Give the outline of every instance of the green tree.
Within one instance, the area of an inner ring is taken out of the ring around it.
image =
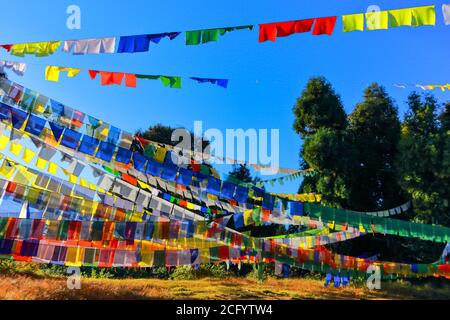
[[[444,198],[443,199],[444,209],[448,214],[450,211],[450,102],[447,102],[443,111],[439,116],[439,120],[441,125],[440,132],[440,144],[442,147],[442,171],[440,175],[442,182]]]
[[[324,77],[316,77],[310,79],[293,109],[295,117],[294,130],[305,140],[300,154],[302,159],[301,165],[302,169],[313,168],[316,172],[315,176],[305,177],[298,192],[317,192],[322,194],[323,204],[340,207],[346,206],[349,193],[346,173],[353,162],[352,157],[353,155],[346,131],[348,125],[346,115],[340,97],[334,90],[329,82]]]
[[[440,120],[442,130],[445,131],[445,132],[450,130],[450,102],[447,102],[444,107],[444,109],[439,116],[439,122]]]
[[[336,130],[345,130],[347,123],[346,114],[343,107],[340,96],[334,90],[331,84],[324,77],[313,77],[308,82],[300,97],[297,100],[294,110],[295,119],[294,126],[295,131],[303,137],[313,134],[320,128],[324,127]]]
[[[349,117],[349,131],[351,135],[356,153],[356,165],[350,174],[351,186],[350,207],[355,210],[362,211],[372,211],[390,208],[400,204],[403,200],[400,194],[400,188],[397,182],[395,160],[398,154],[398,146],[400,138],[400,122],[398,116],[398,111],[393,101],[387,93],[384,88],[375,83],[369,86],[364,92],[364,100],[356,105],[354,110]]]
[[[320,128],[313,134],[308,136],[304,139],[304,143],[302,151],[302,156],[308,167],[313,169],[318,173],[314,176],[305,178],[299,192],[316,192],[322,194],[322,204],[335,207],[347,207],[350,192],[348,175],[354,162],[354,150],[350,143],[346,132],[338,132],[329,128]]]
[[[419,222],[428,223],[450,224],[450,219],[448,209],[449,190],[448,169],[449,171],[448,153],[449,135],[446,129],[448,117],[448,105],[439,118],[437,111],[439,106],[435,98],[430,95],[421,96],[415,92],[409,95],[407,103],[409,107],[402,125],[402,131],[400,147],[400,153],[398,158],[399,178],[400,184],[404,192],[413,200],[413,211],[410,217]]]
[[[250,171],[246,164],[236,164],[238,165],[233,165],[233,170],[228,173],[229,177],[227,179],[228,181],[235,180],[232,178],[234,178],[241,181],[241,182],[250,183],[254,182],[255,180],[252,176]]]
[[[447,102],[444,109],[440,115],[439,114],[439,119],[441,126],[440,134],[442,143],[443,151],[443,155],[442,166],[443,170],[442,175],[445,180],[444,186],[450,187],[449,178],[450,180],[450,102]],[[447,205],[450,199],[448,192],[444,200],[447,200]]]
[[[135,133],[145,139],[156,142],[160,143],[174,146],[177,142],[174,143],[172,140],[172,135],[173,131],[177,128],[171,128],[173,127],[163,125],[159,123],[157,125],[151,126],[146,130],[145,131],[141,130],[137,131],[137,133]]]

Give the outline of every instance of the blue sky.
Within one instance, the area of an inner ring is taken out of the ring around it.
[[[450,26],[444,25],[441,9],[442,1],[421,0],[399,1],[308,1],[180,1],[91,1],[31,0],[14,2],[14,7],[0,18],[0,43],[10,43],[87,38],[179,31],[293,20],[307,18],[365,12],[368,6],[376,3],[382,10],[436,4],[437,27],[403,27],[380,31],[343,33],[340,18],[332,37],[301,34],[279,39],[275,42],[258,43],[258,28],[230,33],[220,38],[218,42],[186,47],[183,35],[172,41],[164,39],[159,45],[151,45],[150,52],[135,54],[110,54],[75,56],[60,52],[45,58],[16,58],[1,50],[0,59],[30,62],[28,72],[21,78],[11,75],[11,79],[73,107],[100,118],[127,131],[134,131],[156,123],[193,128],[194,120],[202,120],[204,128],[231,129],[235,128],[280,129],[280,166],[294,168],[298,166],[301,141],[292,128],[293,120],[292,107],[310,76],[322,75],[329,79],[342,98],[347,112],[351,112],[357,102],[361,100],[363,89],[374,80],[385,86],[396,101],[402,115],[405,109],[404,102],[411,89],[403,90],[393,87],[395,83],[421,84],[448,83]],[[119,86],[100,87],[99,79],[91,81],[86,70],[71,80],[62,75],[59,83],[44,81],[44,72],[46,64],[146,74],[160,74],[230,79],[229,89],[184,80],[182,89],[170,89],[155,81],[139,81],[136,89]],[[66,8],[73,3],[81,8],[81,30],[66,29]],[[298,181],[268,189],[283,192],[296,192],[299,185]],[[434,92],[442,103],[448,99],[449,93]]]

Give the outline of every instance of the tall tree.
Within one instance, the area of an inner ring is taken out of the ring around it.
[[[253,178],[249,169],[246,164],[237,164],[239,165],[234,165],[232,171],[230,171],[228,175],[233,178],[237,179],[243,182],[248,183],[254,182],[254,178]]]
[[[349,117],[349,131],[352,137],[354,147],[356,151],[356,166],[350,175],[352,193],[350,199],[350,207],[355,210],[366,211],[371,211],[389,208],[400,204],[402,200],[396,174],[395,160],[398,153],[398,146],[400,138],[400,122],[398,116],[398,111],[393,101],[387,93],[384,88],[375,83],[364,90],[364,100],[356,105],[356,107]]]
[[[441,177],[443,182],[442,184],[444,188],[444,197],[443,199],[444,209],[447,213],[450,212],[450,102],[447,102],[442,112],[439,116],[441,126],[440,135],[440,144],[442,147],[442,168]]]
[[[421,96],[415,92],[409,95],[407,103],[409,107],[403,123],[399,158],[398,156],[399,179],[402,189],[413,200],[413,208],[412,217],[417,221],[425,223],[431,223],[450,224],[450,219],[448,208],[448,201],[449,197],[448,168],[448,158],[445,154],[445,150],[448,145],[448,137],[445,111],[438,117],[438,104],[435,98],[430,95]]]
[[[349,145],[346,130],[348,124],[340,96],[336,93],[329,82],[324,77],[316,77],[310,79],[294,107],[295,120],[294,129],[305,140],[301,152],[302,161],[301,165],[302,169],[311,168],[316,171],[316,175],[304,179],[300,188],[299,192],[315,192],[322,193],[323,204],[341,207],[346,206],[349,193],[346,174],[349,167],[353,163],[352,158],[351,146]]]
[[[439,120],[441,124],[441,127],[443,131],[449,131],[450,129],[450,102],[447,102],[445,105],[443,110],[439,116]]]
[[[294,126],[295,131],[303,137],[313,134],[320,128],[328,128],[339,131],[346,129],[347,123],[346,114],[343,107],[340,96],[334,90],[331,84],[323,77],[313,77],[308,82],[300,97],[297,100],[294,110],[295,119]]]
[[[329,206],[338,207],[347,207],[350,194],[348,175],[354,162],[354,150],[350,143],[346,132],[338,132],[329,128],[319,128],[317,132],[305,138],[303,148],[301,153],[304,160],[308,165],[308,167],[313,169],[317,172],[313,177],[304,180],[300,189],[301,192],[316,192],[322,194],[322,203]]]
[[[139,130],[136,134],[144,138],[145,139],[164,144],[171,145],[175,145],[179,142],[173,142],[172,139],[172,135],[173,131],[177,128],[171,128],[173,127],[163,125],[159,122],[157,125],[151,126],[146,130],[145,131],[141,130]]]

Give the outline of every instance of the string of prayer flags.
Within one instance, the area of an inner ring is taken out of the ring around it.
[[[57,134],[63,138],[57,141],[61,140],[61,145],[69,148],[75,150],[79,147],[77,151],[85,153],[84,142],[88,139],[94,143],[90,146],[92,155],[98,143],[96,139],[89,136],[84,136],[83,140],[80,146],[78,147],[81,134],[70,129],[66,128],[66,131]],[[39,136],[45,125],[45,120],[30,114],[24,131]],[[111,161],[115,150],[107,146],[110,145],[106,143],[101,145],[98,150],[96,157],[104,160]],[[246,202],[248,191],[248,189],[237,187],[234,199],[242,203]],[[135,168],[139,170],[144,170],[139,168],[140,166],[144,167],[145,163],[145,158],[139,163],[136,158],[138,154],[134,154],[133,159]],[[171,181],[175,180],[175,176],[177,173],[177,169],[172,170],[172,175],[169,179],[165,174],[168,168],[164,167],[162,177]],[[46,158],[45,162],[39,158],[36,166],[42,170],[43,170],[51,156]],[[146,173],[154,174],[149,171],[150,159],[148,163]],[[71,173],[75,171],[68,167],[65,172]],[[227,207],[229,212],[233,212],[235,209]],[[121,176],[122,180],[130,181],[124,178],[123,172]],[[38,156],[45,156],[41,154],[43,150],[41,150]],[[116,156],[116,162],[119,155],[119,151]],[[18,120],[15,121],[19,123],[24,123]],[[52,128],[52,122],[48,123]],[[223,201],[221,205],[227,205]],[[160,176],[159,172],[154,175]],[[164,150],[166,149],[159,148],[159,150]],[[219,190],[220,186],[215,189]],[[118,175],[120,178],[120,174],[118,171]],[[128,171],[128,168],[123,169]],[[108,172],[113,172],[112,169]],[[136,185],[136,182],[131,183]]]
[[[435,7],[433,4],[432,6],[420,7],[402,9],[392,10],[388,10],[389,18],[389,27],[408,26],[416,26],[435,25],[436,20],[435,11]]]
[[[336,15],[332,17],[326,17],[322,18],[297,20],[293,21],[281,22],[265,24],[260,24],[259,37],[259,42],[263,42],[269,40],[275,42],[277,37],[285,37],[297,33],[304,33],[309,32],[313,29],[312,35],[317,35],[326,34],[331,35],[333,32],[337,18]]]
[[[320,219],[323,221],[334,221],[340,224],[346,224],[356,227],[364,228],[366,230],[372,230],[376,233],[395,235],[405,237],[409,237],[438,242],[449,242],[450,238],[450,228],[439,226],[414,223],[407,221],[376,216],[345,210],[320,206],[310,203],[304,203],[304,211],[312,218]]]
[[[439,89],[443,92],[445,92],[446,88],[448,90],[450,90],[450,84],[440,85],[421,85],[419,84],[415,86],[423,90],[430,90]]]
[[[126,53],[145,52],[149,51],[150,43],[152,42],[156,44],[160,42],[162,38],[168,37],[171,40],[175,39],[181,32],[169,32],[171,33],[149,34],[143,35],[125,36],[121,36],[120,39],[117,51],[117,53]]]
[[[71,51],[75,55],[93,54],[106,53],[115,53],[115,49],[116,37],[111,37],[109,38],[83,39],[81,40],[70,40],[64,41],[63,52],[70,53]]]
[[[170,88],[181,88],[181,77],[175,76],[152,75],[147,75],[137,74],[136,76],[137,78],[142,79],[155,80],[160,79],[164,86],[170,86]]]
[[[256,218],[258,218],[257,216]],[[254,213],[254,212],[253,211],[253,213]],[[252,217],[253,219],[253,216]]]
[[[358,213],[363,214],[381,217],[387,217],[403,213],[409,210],[411,206],[411,201],[408,201],[408,202],[400,206],[386,210],[373,212],[364,212],[352,211]]]
[[[439,89],[443,92],[447,91],[445,90],[450,90],[450,84],[418,84],[414,85],[410,84],[405,84],[399,83],[401,84],[394,84],[394,86],[400,89],[405,89],[410,86],[415,86],[413,87],[419,88],[425,91],[428,90],[432,90]]]
[[[1,77],[0,82],[0,90],[3,101],[7,104],[16,104],[18,108],[31,112],[39,116],[43,116],[49,120],[49,126],[52,130],[45,133],[45,139],[50,143],[54,143],[58,141],[65,126],[74,126],[76,130],[84,130],[87,135],[92,136],[100,140],[107,140],[109,130],[112,126],[106,122],[79,111],[52,99],[12,81]],[[254,164],[250,164],[256,171],[268,170],[272,171],[292,174],[292,178],[301,176],[307,174],[307,170],[301,171],[297,169],[271,167],[266,165]],[[135,139],[133,134],[125,131],[121,131],[120,147],[130,148]],[[0,105],[0,116],[3,119],[10,117],[10,106],[5,107]],[[186,149],[187,154],[205,159],[211,158],[211,155],[202,152],[196,153]],[[212,156],[225,162],[237,164],[241,162],[231,158]],[[142,138],[138,138],[143,145],[155,146],[159,144]],[[166,144],[161,144],[167,152],[173,152],[173,147]],[[141,75],[140,77],[154,79],[159,76],[149,76]],[[194,171],[197,166],[194,162],[193,167]],[[166,79],[165,81],[170,84],[170,79]],[[172,82],[177,82],[175,77]],[[83,124],[85,128],[80,128]],[[1,115],[4,111],[4,116]]]
[[[191,77],[191,79],[196,81],[199,83],[208,83],[215,84],[221,87],[226,88],[227,88],[229,79],[219,79],[205,78]]]
[[[379,30],[402,26],[425,26],[430,25],[434,26],[436,22],[435,5],[426,6],[393,10],[369,12],[365,13],[366,23],[367,30]]]
[[[38,42],[32,43],[16,44],[12,45],[11,50],[11,54],[17,56],[23,57],[27,54],[31,54],[37,57],[43,57],[48,56],[56,52],[60,45],[62,41],[49,41],[47,42]]]
[[[121,72],[110,72],[106,71],[88,70],[89,74],[92,80],[95,80],[96,76],[100,73],[101,79],[101,85],[111,85],[115,84],[118,85],[122,85],[123,80],[125,77],[125,85],[128,87],[136,87],[136,75],[134,74],[125,73]]]
[[[19,76],[23,76],[26,71],[27,67],[27,64],[25,63],[19,62],[15,62],[0,60],[0,71],[3,72],[5,68],[10,69],[17,75]]]
[[[45,80],[49,81],[58,82],[59,78],[60,72],[67,72],[67,77],[71,78],[77,75],[81,70],[82,69],[77,68],[72,68],[56,66],[47,66],[45,72]]]
[[[242,30],[244,29],[253,30],[253,25],[247,25],[245,26],[231,27],[211,29],[200,30],[186,31],[186,40],[185,45],[197,45],[207,43],[213,41],[218,41],[219,36],[222,36],[228,32],[231,32],[237,30]]]
[[[366,30],[379,30],[402,26],[434,26],[436,22],[435,5],[380,11],[376,11],[356,14],[342,15],[343,32],[364,31],[364,18],[366,19]],[[107,53],[129,53],[149,51],[150,43],[158,43],[164,38],[174,39],[182,32],[163,32],[165,33],[121,36],[116,51],[116,37],[98,38],[71,40],[65,40],[62,51],[68,53],[72,52],[76,55]],[[336,16],[325,17],[272,23],[265,23],[259,24],[259,42],[269,41],[276,41],[276,37],[285,37],[297,33],[312,32],[312,35],[333,34],[337,18]],[[27,54],[33,54],[39,57],[51,55],[59,48],[61,41],[48,41],[46,42],[39,42],[15,44],[2,44],[1,47],[14,55],[23,57]],[[244,29],[253,30],[253,25],[246,25],[242,26],[186,31],[185,45],[197,45],[217,41],[219,37],[229,32]],[[442,8],[445,24],[450,25],[450,4],[443,4]]]
[[[444,4],[442,5],[442,9],[445,25],[450,25],[450,4]]]

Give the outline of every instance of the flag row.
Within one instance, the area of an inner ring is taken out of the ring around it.
[[[159,44],[163,39],[174,40],[183,32],[163,32],[165,33],[133,35],[114,37],[73,40],[49,41],[0,45],[4,49],[16,56],[34,55],[38,57],[44,57],[53,54],[61,47],[63,52],[77,55],[107,53],[127,53],[148,52],[151,45]],[[371,12],[342,15],[342,28],[343,32],[386,29],[403,26],[415,27],[420,26],[434,26],[436,22],[435,5],[424,6]],[[259,23],[259,42],[274,41],[279,37],[284,37],[299,33],[311,33],[315,36],[320,35],[333,35],[338,17],[330,16],[270,23]],[[217,41],[221,37],[231,32],[241,30],[253,30],[254,25],[238,26],[185,31],[185,45],[197,45]],[[450,5],[444,4],[442,10],[445,24],[450,24]]]

